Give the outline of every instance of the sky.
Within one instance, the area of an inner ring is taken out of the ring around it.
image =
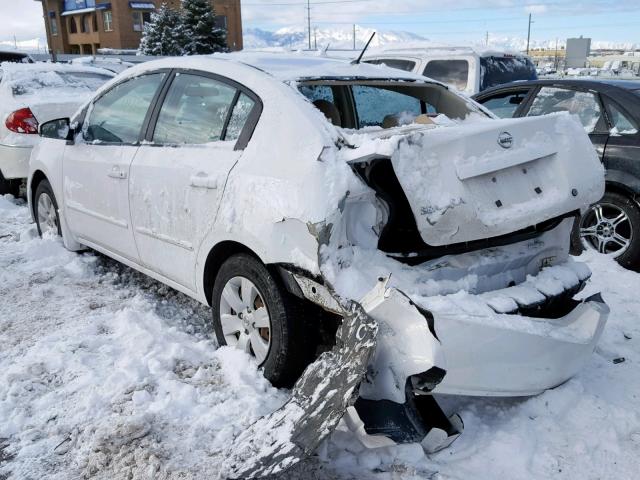
[[[406,31],[416,33],[432,40],[446,42],[477,41],[484,38],[487,32],[493,36],[508,36],[527,37],[528,13],[532,13],[533,22],[531,33],[532,39],[542,41],[583,35],[601,41],[640,43],[640,0],[551,0],[547,1],[485,0],[458,0],[451,2],[440,0],[311,0],[312,26],[320,28],[348,28],[353,22],[366,27],[389,31]],[[306,0],[242,0],[244,28],[257,28],[275,30],[286,27],[306,28]],[[18,41],[45,38],[41,4],[34,0],[0,0],[0,41],[13,41],[14,34]]]

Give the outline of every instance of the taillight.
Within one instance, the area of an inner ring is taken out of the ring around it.
[[[13,112],[7,117],[5,124],[9,130],[17,133],[28,134],[38,134],[38,122],[32,112],[29,108],[24,108]]]

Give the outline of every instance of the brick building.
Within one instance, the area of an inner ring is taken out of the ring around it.
[[[174,8],[179,8],[181,0],[147,0],[141,1],[119,0],[34,0],[42,3],[49,49],[56,54],[68,53],[73,54],[96,54],[99,48],[126,49],[138,49],[144,24],[150,20],[150,14],[164,2]],[[242,24],[240,0],[211,0],[215,9],[219,26],[227,28],[227,42],[231,50],[242,50]]]

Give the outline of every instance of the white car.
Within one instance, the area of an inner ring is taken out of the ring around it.
[[[411,411],[417,395],[433,392],[472,395],[532,395],[560,384],[579,371],[595,348],[609,311],[598,296],[582,301],[574,299],[590,275],[589,268],[569,258],[569,236],[575,215],[604,194],[603,169],[582,126],[566,114],[502,120],[485,113],[477,104],[424,77],[380,66],[351,64],[324,58],[267,54],[233,54],[218,56],[162,59],[133,67],[100,90],[73,120],[61,119],[41,126],[42,141],[32,154],[28,185],[30,206],[40,234],[61,234],[67,249],[96,249],[212,307],[214,328],[220,344],[234,346],[253,356],[275,386],[290,386],[318,353],[330,349],[338,327],[345,318],[334,353],[320,357],[298,383],[304,411],[322,412],[346,402],[367,367],[367,378],[360,386],[359,412],[370,427],[383,404]],[[318,440],[334,427],[335,411],[316,426],[321,433],[304,437]],[[372,429],[394,438],[399,430]]]
[[[529,57],[520,53],[489,50],[478,50],[468,47],[436,46],[438,47],[393,48],[377,51],[365,56],[364,61],[369,63],[386,65],[395,68],[420,74],[446,84],[469,95],[473,95],[494,86],[519,80],[537,80],[537,75],[535,66]]]
[[[76,58],[71,61],[71,65],[98,67],[118,74],[126,70],[134,65],[133,63],[125,61],[117,57],[101,56],[90,56],[88,57],[84,57]]]
[[[62,116],[71,116],[99,87],[112,78],[114,74],[105,70],[88,67],[79,67],[60,64],[38,63],[5,63],[0,64],[0,194],[9,193],[17,195],[21,182],[28,176],[28,163],[32,147],[39,141],[37,125]]]

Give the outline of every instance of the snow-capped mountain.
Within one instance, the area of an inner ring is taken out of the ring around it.
[[[246,49],[259,49],[279,47],[289,49],[301,49],[308,48],[308,36],[307,31],[301,28],[292,27],[280,29],[274,32],[255,28],[244,30],[244,45]],[[395,46],[418,45],[440,46],[444,44],[431,42],[428,38],[414,33],[403,31],[384,31],[366,27],[356,26],[356,48],[360,50],[375,30],[377,34],[371,45],[372,49]],[[353,49],[353,30],[350,26],[342,28],[317,28],[312,31],[311,41],[312,47],[321,49],[329,45],[331,49]],[[447,42],[451,45],[493,49],[511,51],[525,51],[527,44],[526,37],[490,35],[488,45],[484,38],[473,41],[457,41]],[[640,49],[640,43],[626,42],[617,42],[594,40],[591,45],[593,50],[603,49],[628,50]],[[530,49],[552,49],[556,47],[556,38],[540,40],[532,39],[530,43]],[[566,39],[558,39],[558,48],[566,47]]]
[[[248,49],[279,47],[294,49],[308,48],[308,33],[302,28],[283,28],[273,32],[254,28],[244,30],[244,46]],[[356,26],[356,49],[362,48],[373,32],[378,32],[372,43],[372,47],[379,47],[406,42],[426,41],[427,39],[419,35],[408,32],[380,31],[371,28]],[[325,48],[328,44],[331,49],[353,49],[353,29],[349,27],[342,29],[328,29],[318,28],[313,30],[311,38],[312,47]]]

